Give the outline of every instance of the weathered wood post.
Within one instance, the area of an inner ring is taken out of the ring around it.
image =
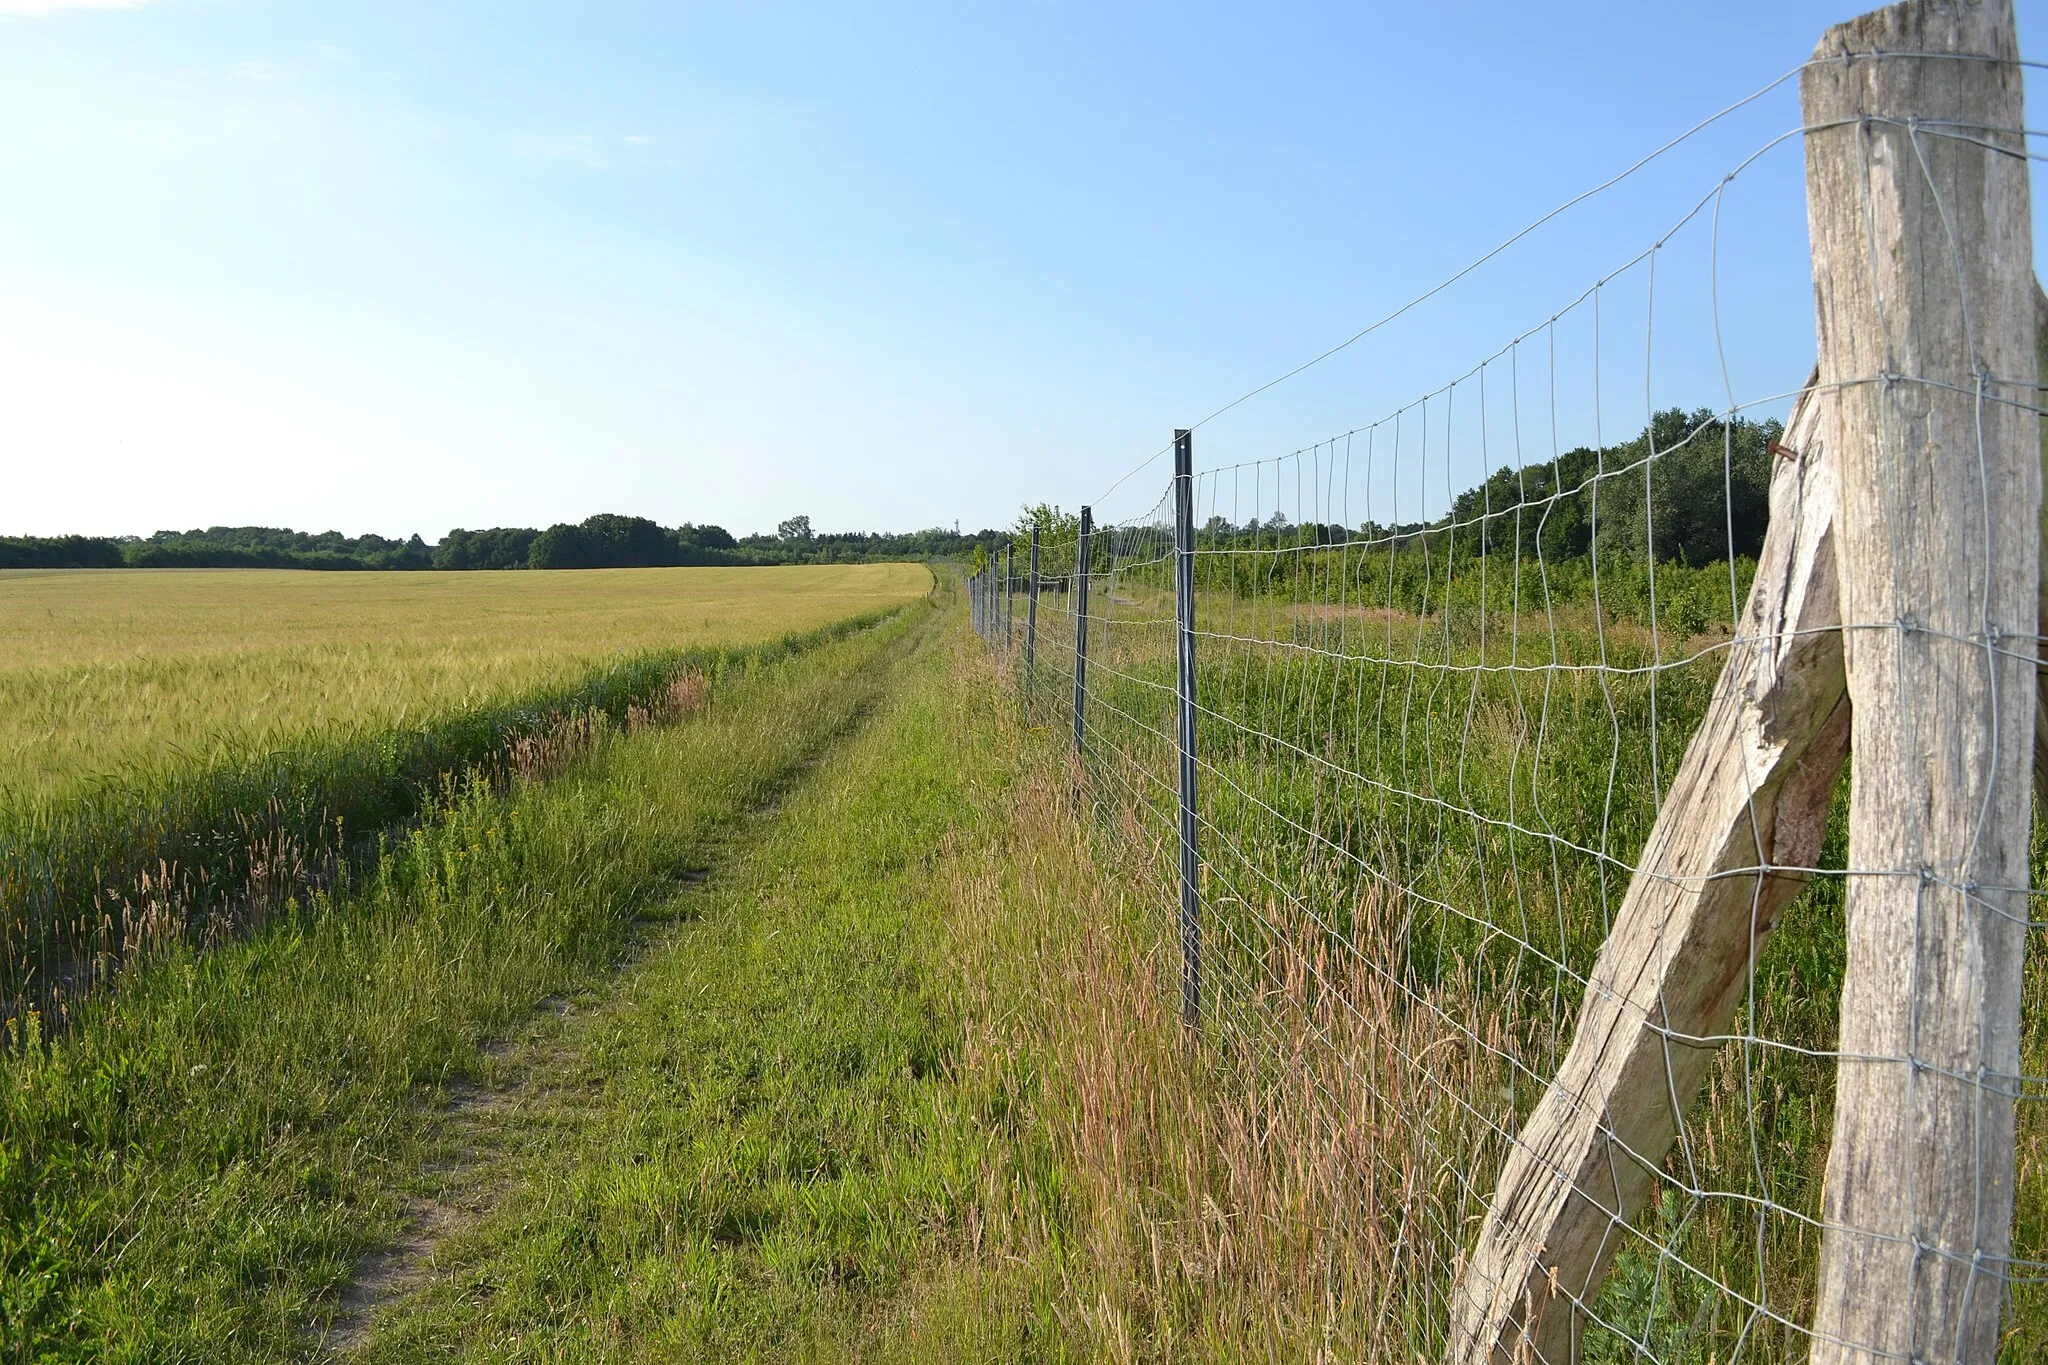
[[[2027,897],[2041,494],[2038,417],[2007,400],[2034,373],[2033,265],[2019,57],[2011,0],[1908,0],[1829,30],[1801,80],[1822,386],[1837,391],[1830,442],[1840,454],[1842,601],[1853,717],[1846,964],[1812,1361],[1992,1362],[2007,1282],[2014,1191],[2013,1147]]]
[[[2012,1077],[2018,1073],[2018,1004],[2027,902],[2028,763],[2034,744],[2033,650],[2000,645],[2038,632],[2041,448],[2034,413],[2005,401],[2034,374],[2033,285],[2018,73],[2010,1],[1911,0],[1830,31],[1803,81],[1821,368],[1796,409],[1772,488],[1772,523],[1738,640],[1595,968],[1569,1056],[1509,1154],[1479,1239],[1453,1297],[1449,1359],[1462,1362],[1572,1359],[1583,1306],[1599,1288],[1620,1227],[1638,1210],[1714,1049],[1684,1041],[1724,1033],[1754,954],[1818,847],[1846,731],[1854,740],[1847,977],[1812,1360],[1992,1360],[2012,1213]]]
[[[1707,1040],[1724,1033],[1745,994],[1750,964],[1819,854],[1849,731],[1836,588],[1834,459],[1818,435],[1831,400],[1810,382],[1795,407],[1773,475],[1769,531],[1730,655],[1652,831],[1588,984],[1569,1053],[1506,1156],[1491,1206],[1453,1294],[1446,1359],[1456,1365],[1562,1365],[1574,1359],[1585,1314],[1621,1241],[1621,1227],[1641,1209],[1718,1047]]]

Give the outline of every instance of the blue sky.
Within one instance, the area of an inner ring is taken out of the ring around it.
[[[9,467],[0,533],[127,532],[231,522],[437,537],[452,525],[546,524],[608,510],[759,531],[796,512],[831,530],[1005,524],[1024,500],[1088,501],[1185,425],[1357,331],[1540,215],[1800,62],[1841,5],[1075,5],[287,4],[218,0],[0,4],[0,439]],[[1475,444],[1471,383],[1451,400],[1451,438],[1404,455],[1415,481],[1372,494],[1380,519],[1416,512],[1513,455],[1508,423],[1528,454],[1636,431],[1650,406],[1768,402],[1803,379],[1814,349],[1797,138],[1760,158],[1662,251],[1602,291],[1598,350],[1585,304],[1488,373],[1486,446]],[[1744,158],[1798,123],[1790,82],[1570,213],[1390,327],[1199,429],[1201,466],[1275,456],[1378,417],[1456,377],[1650,245]],[[1150,502],[1156,468],[1117,490],[1111,511]],[[2023,46],[2048,18],[2037,1],[2019,11]]]

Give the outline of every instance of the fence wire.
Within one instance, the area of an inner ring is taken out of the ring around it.
[[[2041,637],[2032,610],[2036,553],[2006,534],[1986,449],[2034,426],[2041,399],[2031,364],[2001,371],[1975,335],[1940,355],[1895,344],[1882,367],[1825,352],[1818,382],[1738,395],[1727,361],[1741,334],[1723,321],[1723,213],[1731,185],[1761,157],[1832,129],[1857,138],[1866,206],[1874,194],[1871,157],[1928,156],[1943,138],[2029,159],[2023,128],[1931,123],[1906,115],[1796,126],[1741,160],[1650,246],[1442,386],[1327,441],[1194,473],[1195,800],[1203,961],[1200,1030],[1318,1180],[1332,1219],[1325,1293],[1377,1359],[1442,1359],[1452,1348],[1457,1294],[1510,1154],[1563,1065],[1623,904],[1650,838],[1726,667],[1771,643],[1744,623],[1770,519],[1772,480],[1818,451],[1782,445],[1789,401],[1857,401],[1913,418],[1940,393],[1967,392],[1982,483],[1956,604],[1912,576],[1842,605],[1848,649],[1895,653],[1904,744],[1939,730],[1955,677],[2022,678],[2029,707]],[[1663,1027],[1663,1046],[1706,1056],[1698,1098],[1675,1094],[1670,1148],[1635,1152],[1614,1128],[1615,1160],[1649,1173],[1640,1207],[1609,1220],[1604,1275],[1564,1294],[1576,1320],[1567,1355],[1589,1361],[1795,1361],[1847,1343],[1877,1360],[1911,1356],[1815,1328],[1823,1239],[1883,1237],[1830,1216],[1826,1194],[1838,1081],[1895,1072],[1908,1110],[1938,1090],[1966,1093],[1976,1160],[2014,1151],[2010,1239],[1988,1226],[1963,1243],[1927,1233],[1914,1273],[1959,1272],[2002,1305],[2001,1359],[2048,1359],[2048,930],[2040,901],[2048,844],[2037,829],[2011,886],[1980,880],[1976,849],[1924,838],[1914,860],[1853,865],[1845,769],[1816,855],[1781,863],[1760,827],[1753,853],[1716,875],[1804,884],[1736,960],[1692,965],[1740,974],[1734,1017],[1707,1033]],[[1179,840],[1174,483],[1149,461],[1120,482],[1130,511],[1096,523],[1087,539],[1085,686],[1075,688],[1082,609],[1081,529],[1056,513],[1036,525],[1038,572],[974,576],[975,620],[1037,716],[1076,723],[1081,772],[1115,876],[1151,868],[1169,950]],[[1840,1011],[1857,953],[1847,915],[1857,885],[1900,885],[1927,905],[1921,927],[2009,948],[2023,970],[2019,1033],[1967,1068],[1911,1032],[1874,1047],[1844,1047]],[[1706,314],[1683,324],[1716,355],[1720,391],[1700,409],[1655,404],[1671,321],[1660,316],[1658,278],[1675,272],[1706,283]],[[1899,543],[1918,512],[1913,472],[1888,469],[1872,490]],[[2014,717],[1993,706],[1968,718],[2010,782]],[[1982,315],[1982,270],[1958,249],[1945,287]],[[1601,390],[1621,376],[1642,401],[1627,431],[1610,429]],[[1929,233],[1951,223],[1953,184],[1928,173]],[[2013,579],[2024,581],[2025,613],[2003,613]],[[1566,1358],[1525,1339],[1524,1359]]]

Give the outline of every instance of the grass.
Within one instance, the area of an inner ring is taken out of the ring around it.
[[[54,801],[101,784],[143,785],[168,762],[219,765],[336,729],[357,733],[567,689],[623,654],[755,645],[901,604],[928,591],[930,575],[917,564],[730,569],[698,568],[535,573],[318,574],[280,570],[100,571],[4,571],[0,581],[0,807]]]
[[[974,644],[928,639],[860,733],[785,801],[767,833],[666,909],[680,925],[608,991],[540,1019],[509,1056],[493,1099],[443,1113],[439,1149],[465,1154],[424,1183],[431,1198],[482,1211],[433,1249],[406,1292],[378,1314],[355,1359],[896,1361],[1323,1359],[1340,1343],[1367,1340],[1363,1296],[1332,1318],[1323,1269],[1329,1223],[1298,1163],[1317,1161],[1224,1087],[1205,1053],[1189,1050],[1153,969],[1160,947],[1145,881],[1101,876],[1087,831],[1072,821],[1057,736],[1027,730]]]
[[[1503,1124],[1523,1114],[1568,1032],[1572,988],[1530,945],[1579,961],[1598,947],[1599,859],[1447,819],[1429,802],[1366,807],[1304,754],[1493,813],[1538,792],[1554,829],[1624,852],[1670,749],[1610,743],[1648,723],[1648,696],[1552,676],[1547,704],[1522,694],[1547,743],[1533,755],[1509,677],[1475,697],[1391,657],[1400,721],[1329,725],[1331,698],[1377,697],[1379,669],[1266,646],[1208,646],[1206,696],[1290,744],[1236,749],[1207,727],[1210,993],[1196,1046],[1177,1022],[1171,850],[1158,796],[1172,769],[1148,733],[1157,660],[1136,627],[1100,629],[1087,821],[1074,819],[1057,615],[1042,613],[1037,702],[1027,711],[963,630],[943,628],[922,610],[779,661],[737,668],[675,724],[608,728],[515,790],[451,789],[414,834],[293,918],[199,956],[179,945],[138,964],[62,1038],[9,1054],[0,1182],[0,1342],[19,1358],[934,1361],[1412,1360],[1437,1353],[1448,1283],[1485,1207]],[[1799,1322],[1813,1247],[1792,1214],[1816,1197],[1832,1075],[1809,1060],[1729,1046],[1691,1118],[1699,1200],[1668,1181],[1616,1258],[1588,1360],[1725,1361],[1744,1293]],[[1818,878],[1769,945],[1748,1030],[1772,1039],[1826,1036],[1840,980],[1839,879]],[[2041,1104],[2023,1103],[2019,1252],[2038,1255],[2048,1197]],[[366,1315],[344,1293],[363,1256],[406,1243],[408,1222],[444,1233],[414,1246]],[[1712,683],[1711,658],[1664,675],[1657,715],[1682,748],[1687,700]],[[2027,1070],[2048,1057],[2048,973],[2029,959]],[[2021,1287],[2005,1358],[2038,1355],[2042,1303]],[[1742,1359],[1798,1358],[1799,1338],[1762,1322]],[[1390,896],[1352,853],[1421,896]],[[1779,1209],[1739,1216],[1759,1184]],[[1263,877],[1289,894],[1234,895]],[[1617,635],[1611,660],[1649,643]]]
[[[31,1014],[0,1066],[0,1358],[146,1360],[267,1359],[294,1356],[365,1250],[399,1230],[402,1178],[425,1160],[432,1100],[451,1086],[488,1079],[494,1063],[480,1045],[552,995],[603,980],[635,936],[641,915],[667,900],[725,827],[797,770],[884,692],[903,644],[926,627],[924,609],[795,657],[735,670],[680,724],[599,735],[555,780],[519,782],[509,793],[477,780],[450,784],[424,822],[295,913],[202,954],[178,942],[129,963],[109,989],[84,1003],[61,1038],[39,1038]]]
[[[1368,1358],[1440,1355],[1451,1286],[1489,1202],[1507,1136],[1519,1130],[1569,1043],[1582,992],[1651,824],[1719,674],[1729,622],[1695,622],[1683,639],[1570,604],[1549,612],[1478,611],[1438,583],[1434,610],[1418,615],[1339,575],[1246,598],[1207,593],[1198,602],[1199,775],[1209,1042],[1304,1165],[1335,1245],[1330,1264],[1373,1271],[1343,1290],[1383,1316],[1356,1352]],[[1729,1028],[1757,1042],[1724,1046],[1651,1201],[1621,1238],[1614,1273],[1591,1311],[1590,1360],[1801,1359],[1810,1309],[1835,1077],[1832,1050],[1843,971],[1843,878],[1823,873],[1807,884],[1754,964],[1754,991]],[[1162,926],[1170,920],[1175,809],[1172,609],[1143,569],[1124,577],[1106,565],[1089,632],[1088,786],[1109,839],[1103,861],[1148,888]],[[2016,1256],[2048,1256],[2048,1105],[2022,1098]],[[1058,600],[1041,612],[1035,706],[1064,725],[1071,685],[1072,621]],[[2048,1075],[2048,933],[2029,944],[2022,1073]],[[2016,1285],[2007,1358],[2032,1359],[2048,1347],[2048,1297],[2024,1281]],[[1844,867],[1846,775],[1821,867]],[[2048,878],[2048,842],[2036,831],[2033,878]]]
[[[546,1083],[525,1086],[489,1119],[486,1160],[467,1182],[506,1189],[488,1215],[438,1251],[424,1288],[381,1322],[364,1358],[405,1361],[435,1354],[512,1359],[737,1359],[813,1352],[858,1341],[870,1313],[901,1291],[936,1247],[945,1245],[975,1187],[985,1139],[953,1118],[963,1035],[946,941],[945,870],[963,848],[981,845],[958,697],[937,640],[926,638],[862,732],[783,803],[767,833],[670,909],[688,921],[633,969],[610,997],[547,1030]]]
[[[1313,1252],[1325,1243],[1292,1147],[1221,1084],[1208,1053],[1187,1049],[1152,966],[1160,946],[1146,878],[1103,878],[1087,831],[1071,819],[1058,734],[1027,731],[974,643],[920,613],[733,679],[683,721],[605,737],[545,782],[454,789],[413,835],[301,915],[200,956],[178,946],[135,964],[59,1038],[9,1050],[0,1115],[0,1359],[152,1360],[367,1359],[900,1361],[1317,1359],[1335,1336]],[[426,1208],[458,1211],[361,1328],[344,1291],[365,1255],[398,1244]]]
[[[693,569],[544,574],[333,575],[256,571],[18,573],[0,576],[0,632],[17,650],[0,677],[0,739],[14,766],[0,768],[0,1000],[39,1002],[46,1012],[145,938],[246,924],[320,880],[343,847],[412,816],[439,779],[475,764],[505,767],[519,747],[576,715],[623,723],[632,710],[660,706],[682,674],[714,674],[746,659],[827,638],[927,591],[930,572],[917,565]]]

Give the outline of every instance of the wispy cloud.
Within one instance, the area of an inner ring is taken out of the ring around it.
[[[244,79],[262,82],[276,82],[286,79],[288,73],[282,68],[272,63],[261,60],[244,62],[237,67],[237,74]]]
[[[27,16],[41,16],[68,9],[122,10],[139,8],[153,0],[0,0],[0,17]]]

